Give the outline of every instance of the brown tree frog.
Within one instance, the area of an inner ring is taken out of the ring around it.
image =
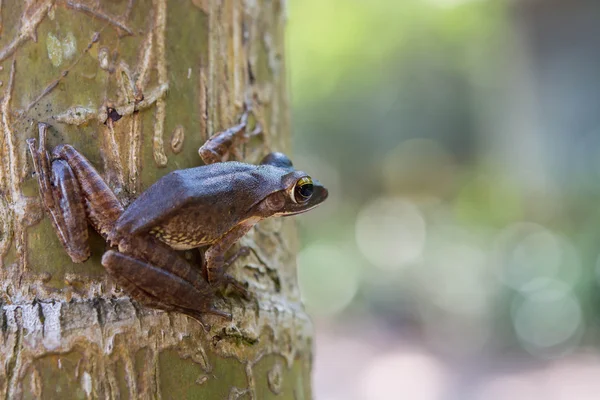
[[[41,123],[39,127],[39,148],[34,138],[28,140],[40,189],[42,202],[63,246],[73,261],[79,263],[83,262],[90,256],[87,222],[112,246],[102,257],[102,264],[115,280],[136,300],[151,307],[182,312],[202,322],[202,314],[209,313],[231,318],[231,314],[214,308],[213,300],[218,287],[228,283],[245,295],[247,289],[225,272],[240,253],[227,260],[223,259],[225,252],[258,222],[266,217],[294,215],[305,212],[317,206],[327,198],[328,192],[321,184],[303,172],[295,170],[289,158],[281,153],[272,153],[266,156],[258,166],[235,161],[217,162],[214,156],[229,150],[222,140],[211,141],[219,145],[208,151],[214,157],[205,160],[206,165],[172,172],[157,181],[125,209],[100,175],[87,159],[70,145],[58,145],[49,156],[45,148],[48,125]],[[206,246],[204,271],[193,265],[174,250],[184,250]]]

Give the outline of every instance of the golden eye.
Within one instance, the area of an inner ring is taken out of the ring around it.
[[[298,180],[295,187],[294,192],[294,198],[297,203],[303,203],[308,201],[311,197],[313,193],[314,188],[312,179],[309,177],[303,177]]]

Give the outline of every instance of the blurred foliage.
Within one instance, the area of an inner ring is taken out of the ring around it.
[[[288,42],[294,110],[295,131],[299,152],[318,156],[339,167],[343,180],[360,180],[364,185],[343,185],[350,195],[368,195],[381,184],[378,170],[382,154],[409,138],[432,138],[438,140],[462,160],[469,160],[474,156],[472,147],[474,126],[470,109],[474,87],[484,83],[486,75],[492,74],[494,56],[502,45],[504,28],[503,2],[474,2],[457,7],[445,8],[431,2],[415,1],[308,0],[291,2]]]
[[[541,358],[555,357],[574,351],[578,346],[597,342],[593,338],[598,331],[597,266],[600,216],[593,205],[598,196],[597,168],[584,168],[565,185],[552,179],[556,162],[544,147],[526,147],[530,138],[526,129],[522,144],[509,126],[521,117],[513,114],[524,55],[523,44],[513,25],[511,3],[498,0],[326,0],[291,0],[289,13],[288,52],[292,98],[296,165],[313,174],[330,189],[331,197],[323,207],[300,218],[303,247],[300,257],[300,279],[309,309],[316,315],[340,321],[371,313],[397,327],[408,325],[417,327],[434,348],[456,355],[470,355],[485,350],[519,349]],[[584,189],[587,197],[576,194]]]

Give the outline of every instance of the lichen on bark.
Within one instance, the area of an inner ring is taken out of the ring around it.
[[[236,298],[215,299],[216,306],[233,312],[233,322],[209,316],[211,330],[207,332],[194,320],[180,314],[147,309],[130,300],[105,273],[99,260],[106,247],[99,235],[91,234],[93,257],[83,264],[73,264],[65,253],[41,207],[25,140],[36,135],[37,121],[50,124],[49,146],[68,142],[84,153],[99,170],[125,206],[157,179],[172,170],[201,164],[196,149],[212,134],[235,123],[246,106],[251,106],[264,131],[261,141],[253,141],[244,149],[246,161],[254,162],[271,150],[289,149],[289,126],[283,55],[284,0],[191,0],[187,1],[143,0],[98,1],[94,0],[6,0],[0,3],[0,265],[1,304],[0,323],[0,391],[7,398],[189,398],[310,399],[311,324],[301,305],[295,270],[295,235],[293,221],[265,221],[240,241],[252,250],[232,271],[236,278],[247,283],[254,297],[249,302]]]

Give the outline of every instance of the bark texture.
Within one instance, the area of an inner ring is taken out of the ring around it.
[[[311,325],[300,303],[294,260],[296,247],[293,220],[265,220],[241,241],[253,251],[233,267],[232,272],[241,282],[247,282],[254,298],[247,302],[232,297],[215,301],[218,307],[234,313],[234,322],[206,317],[213,324],[209,333],[187,316],[144,308],[132,301],[108,278],[99,261],[106,246],[100,237],[92,233],[92,258],[83,264],[73,264],[60,245],[49,220],[44,216],[25,140],[36,136],[38,120],[50,124],[49,147],[68,142],[85,154],[99,170],[125,206],[154,181],[171,170],[200,165],[197,149],[210,135],[237,122],[245,104],[251,105],[266,134],[246,145],[245,159],[253,163],[270,150],[287,150],[289,128],[283,56],[284,0],[5,0],[0,2],[0,255],[0,392],[6,398],[99,398],[310,399]]]

